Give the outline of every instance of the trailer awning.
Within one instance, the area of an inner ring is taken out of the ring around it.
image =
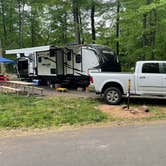
[[[0,63],[16,63],[14,62],[16,61],[12,60],[5,58],[0,57]]]

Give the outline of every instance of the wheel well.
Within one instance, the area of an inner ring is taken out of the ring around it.
[[[124,94],[122,86],[118,83],[114,82],[109,82],[107,83],[106,83],[102,89],[102,92],[103,94],[105,90],[110,87],[115,87],[119,89],[122,93],[123,94]]]

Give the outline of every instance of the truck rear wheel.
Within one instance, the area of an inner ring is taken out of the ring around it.
[[[122,98],[122,93],[121,92],[118,88],[114,87],[111,87],[109,88],[104,91],[104,99],[106,103],[111,105],[115,105],[119,104]]]

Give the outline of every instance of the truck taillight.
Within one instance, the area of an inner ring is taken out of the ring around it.
[[[93,78],[94,77],[90,76],[90,83],[94,83]]]

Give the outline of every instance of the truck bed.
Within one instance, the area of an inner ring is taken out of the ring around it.
[[[120,84],[124,89],[124,94],[128,93],[127,92],[128,86],[128,80],[132,81],[131,82],[131,93],[134,93],[135,91],[135,86],[134,73],[118,72],[114,73],[110,72],[104,72],[100,73],[91,73],[92,78],[93,76],[93,81],[95,85],[95,89],[97,93],[102,91],[103,86],[107,83],[111,82],[115,82]]]

